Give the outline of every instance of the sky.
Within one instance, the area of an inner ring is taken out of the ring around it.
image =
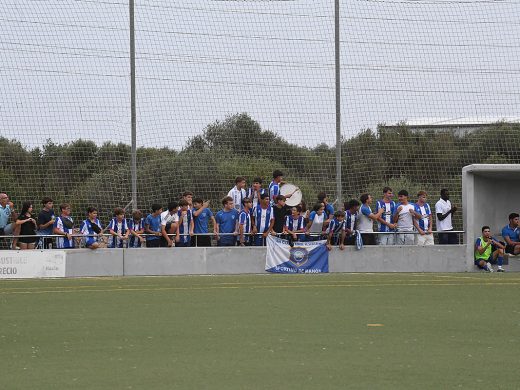
[[[272,130],[291,142],[311,147],[321,143],[335,145],[334,0],[253,1],[179,0],[136,0],[137,141],[139,146],[182,148],[191,137],[202,133],[206,126],[236,113],[248,112],[265,129]],[[394,124],[401,121],[428,123],[443,121],[494,121],[520,115],[520,0],[423,0],[342,0],[340,4],[341,40],[341,124],[343,137],[350,138],[366,127],[375,129],[378,123]],[[0,136],[17,139],[28,147],[42,146],[48,138],[58,144],[81,138],[93,140],[100,144],[107,141],[130,143],[129,13],[127,0],[4,0],[0,17]]]

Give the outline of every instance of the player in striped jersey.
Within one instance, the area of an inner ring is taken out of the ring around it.
[[[177,213],[178,217],[178,226],[176,231],[175,246],[178,247],[187,247],[191,246],[191,237],[193,236],[194,224],[192,212],[189,208],[189,202],[182,198],[179,202],[179,206],[180,208]]]
[[[58,237],[56,240],[56,248],[61,249],[65,249],[74,248],[74,240],[72,236],[74,229],[74,222],[70,215],[71,211],[70,204],[66,203],[60,204],[60,209],[61,213],[59,217],[54,220],[54,226],[52,230],[53,234],[55,234],[63,237]]]
[[[358,216],[359,211],[360,203],[357,199],[351,199],[350,201],[344,204],[345,210],[346,208],[345,215],[345,237],[344,241],[345,245],[356,245],[356,238],[355,233],[356,227],[356,223]]]
[[[393,216],[396,210],[396,202],[392,200],[393,194],[393,190],[389,187],[383,187],[383,199],[377,201],[376,206],[376,214],[381,210],[379,209],[384,209],[382,214],[377,218],[378,224],[378,228],[379,232],[387,233],[395,231],[395,225],[393,222]],[[378,245],[394,245],[395,241],[395,234],[382,234],[378,235]]]
[[[267,235],[272,231],[274,223],[274,212],[270,204],[269,196],[266,194],[261,195],[261,200],[259,206],[253,210],[253,234],[255,235],[254,242],[254,246],[265,246],[266,240]]]
[[[341,211],[336,211],[333,218],[330,222],[326,232],[327,234],[327,247],[329,251],[331,250],[333,245],[339,245],[340,250],[344,250],[345,226],[345,213]]]
[[[261,187],[263,182],[261,178],[257,177],[253,179],[252,186],[246,190],[246,197],[249,198],[252,202],[252,207],[251,211],[258,206],[260,199],[261,195],[267,193],[267,189]]]
[[[427,245],[434,245],[434,241],[432,231],[432,214],[430,205],[426,203],[427,195],[426,191],[419,191],[417,195],[419,200],[414,204],[415,216],[414,221],[414,225],[416,229],[419,233],[416,237],[416,245],[426,246]]]
[[[141,235],[144,234],[144,220],[142,216],[142,212],[139,210],[134,210],[132,213],[132,219],[128,221],[128,225],[130,233],[130,237],[128,245],[129,248],[137,248],[141,247],[143,242],[145,242],[145,238]]]
[[[125,211],[121,208],[116,208],[114,211],[114,218],[109,222],[108,229],[111,236],[109,239],[108,248],[122,248],[124,247],[129,236],[130,232],[127,221],[125,218]]]
[[[101,236],[100,234],[102,231],[102,226],[98,218],[98,210],[94,207],[89,207],[87,210],[87,219],[83,220],[80,226],[80,232],[84,237],[85,246],[90,249],[94,250],[98,248],[100,244],[99,240]]]
[[[243,246],[251,246],[251,234],[253,230],[252,227],[251,212],[252,202],[250,198],[247,197],[243,199],[243,208],[239,215],[239,221],[238,225],[239,229],[238,241],[238,245]]]
[[[306,232],[305,220],[301,213],[302,209],[301,206],[295,206],[291,208],[291,215],[286,216],[285,224],[283,228],[283,231],[287,236],[291,245],[293,241],[304,241],[305,237],[304,233]]]

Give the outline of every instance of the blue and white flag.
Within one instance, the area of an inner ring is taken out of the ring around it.
[[[268,235],[267,240],[266,271],[276,273],[328,273],[329,269],[328,264],[328,257],[329,253],[326,246],[326,240],[306,242],[295,242],[293,247],[289,246],[289,241]]]

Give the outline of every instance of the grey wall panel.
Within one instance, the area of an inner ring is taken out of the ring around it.
[[[124,250],[124,269],[125,275],[168,275],[191,274],[206,274],[205,253],[205,248],[138,248],[134,249],[128,249]]]
[[[123,250],[117,249],[99,249],[97,250],[83,249],[66,250],[66,277],[91,276],[123,276],[123,259],[124,255]]]
[[[378,246],[370,247],[365,247],[359,251],[354,248],[350,247],[342,251],[336,248],[330,253],[330,272],[464,272],[468,270],[466,264],[465,253],[466,249],[465,245],[447,246],[441,246],[437,245],[432,247],[400,246],[392,246],[382,247]]]
[[[266,252],[265,248],[257,247],[248,247],[244,248],[206,248],[206,269],[208,274],[229,274],[252,273],[261,273],[265,272],[265,260]]]

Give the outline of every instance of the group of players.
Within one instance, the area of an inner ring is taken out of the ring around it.
[[[432,210],[426,200],[427,192],[419,191],[416,203],[410,203],[407,191],[403,190],[398,193],[399,202],[394,202],[392,189],[388,187],[383,188],[383,196],[372,209],[373,200],[371,194],[362,194],[359,200],[353,199],[345,203],[343,209],[335,211],[324,192],[319,193],[311,211],[302,203],[291,208],[284,203],[294,194],[281,195],[280,190],[283,183],[283,173],[276,169],[268,188],[262,188],[262,179],[255,178],[247,189],[245,177],[236,177],[234,186],[222,201],[222,209],[215,214],[210,210],[208,202],[194,196],[192,192],[186,191],[179,202],[170,202],[165,211],[160,204],[152,204],[150,213],[146,216],[139,210],[133,211],[129,219],[122,208],[115,208],[113,219],[105,226],[101,225],[96,207],[88,207],[86,216],[77,229],[71,216],[71,205],[66,203],[59,206],[59,214],[55,216],[52,198],[42,199],[43,208],[37,218],[33,218],[33,205],[30,201],[23,204],[21,212],[17,215],[6,194],[0,194],[0,235],[14,233],[15,237],[13,246],[22,249],[33,249],[39,242],[43,247],[73,248],[78,245],[76,235],[80,235],[84,245],[89,248],[96,249],[103,245],[103,237],[108,236],[108,248],[137,247],[166,247],[211,246],[211,236],[215,236],[218,246],[265,245],[266,237],[270,234],[282,235],[292,241],[316,240],[326,238],[329,247],[355,244],[356,231],[360,233],[364,245],[412,245],[430,245],[434,243],[432,232]],[[458,243],[456,233],[450,233],[453,228],[450,217],[458,210],[450,204],[448,190],[442,190],[440,199],[435,206],[438,230],[444,231],[439,236],[439,243]],[[41,238],[36,235],[46,236],[54,234],[55,238],[45,237]],[[10,216],[14,222],[7,225]],[[210,221],[214,230],[209,232]],[[374,222],[378,224],[374,233]]]

